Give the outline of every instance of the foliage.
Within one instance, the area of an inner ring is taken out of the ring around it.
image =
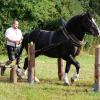
[[[100,0],[90,0],[89,4],[93,11],[95,11],[99,16],[100,14]]]
[[[0,38],[1,42],[0,43],[0,47],[2,47],[1,52],[4,47],[4,44],[2,43],[5,43],[4,38],[4,34],[6,29],[11,26],[12,20],[17,19],[20,21],[20,28],[24,35],[27,31],[29,33],[32,29],[36,29],[39,28],[47,30],[55,30],[59,28],[60,27],[60,23],[59,23],[61,18],[63,18],[67,21],[73,16],[81,13],[87,9],[94,9],[94,7],[98,2],[98,0],[96,0],[97,2],[96,1],[95,5],[90,3],[88,0],[6,0],[0,0]],[[99,15],[97,15],[97,21],[100,22],[99,19],[100,21]],[[89,4],[93,5],[91,6],[89,6]],[[91,0],[92,2],[94,1],[92,0]],[[97,11],[96,9],[95,11]]]

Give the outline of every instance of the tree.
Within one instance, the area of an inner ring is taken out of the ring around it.
[[[100,0],[90,0],[89,5],[92,9],[92,10],[98,14],[99,16],[100,14]]]

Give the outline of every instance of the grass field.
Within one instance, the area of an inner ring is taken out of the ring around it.
[[[79,79],[71,86],[64,86],[62,81],[60,81],[58,80],[57,71],[57,59],[45,57],[46,56],[41,56],[37,58],[36,59],[36,76],[40,79],[40,83],[35,84],[31,84],[27,83],[27,75],[26,78],[21,82],[19,82],[15,84],[10,83],[9,80],[9,68],[6,72],[4,77],[0,77],[0,100],[100,100],[100,93],[98,92],[93,92],[92,89],[94,82],[94,60],[95,60],[94,56],[89,55],[84,53],[81,53],[81,55],[77,57],[77,60],[80,62],[81,66]],[[69,75],[69,80],[72,75],[73,75],[74,71],[74,66],[72,66]],[[4,61],[8,58],[7,57],[3,55],[4,56],[0,56],[0,60],[3,61]]]

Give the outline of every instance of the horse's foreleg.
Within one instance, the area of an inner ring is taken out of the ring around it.
[[[77,80],[78,76],[79,78],[79,74],[80,64],[78,62],[78,60],[77,62],[71,54],[70,56],[70,60],[71,58],[72,63],[75,67],[76,68],[76,72],[74,74],[71,78],[71,81],[72,83]]]
[[[69,62],[67,62],[66,65],[64,77],[64,84],[66,85],[70,85],[68,78],[68,73],[70,69],[71,63]]]

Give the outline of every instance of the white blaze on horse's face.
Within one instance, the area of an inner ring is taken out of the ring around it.
[[[98,31],[99,35],[97,36],[100,36],[100,30],[93,17],[92,20],[92,21],[96,27]]]

